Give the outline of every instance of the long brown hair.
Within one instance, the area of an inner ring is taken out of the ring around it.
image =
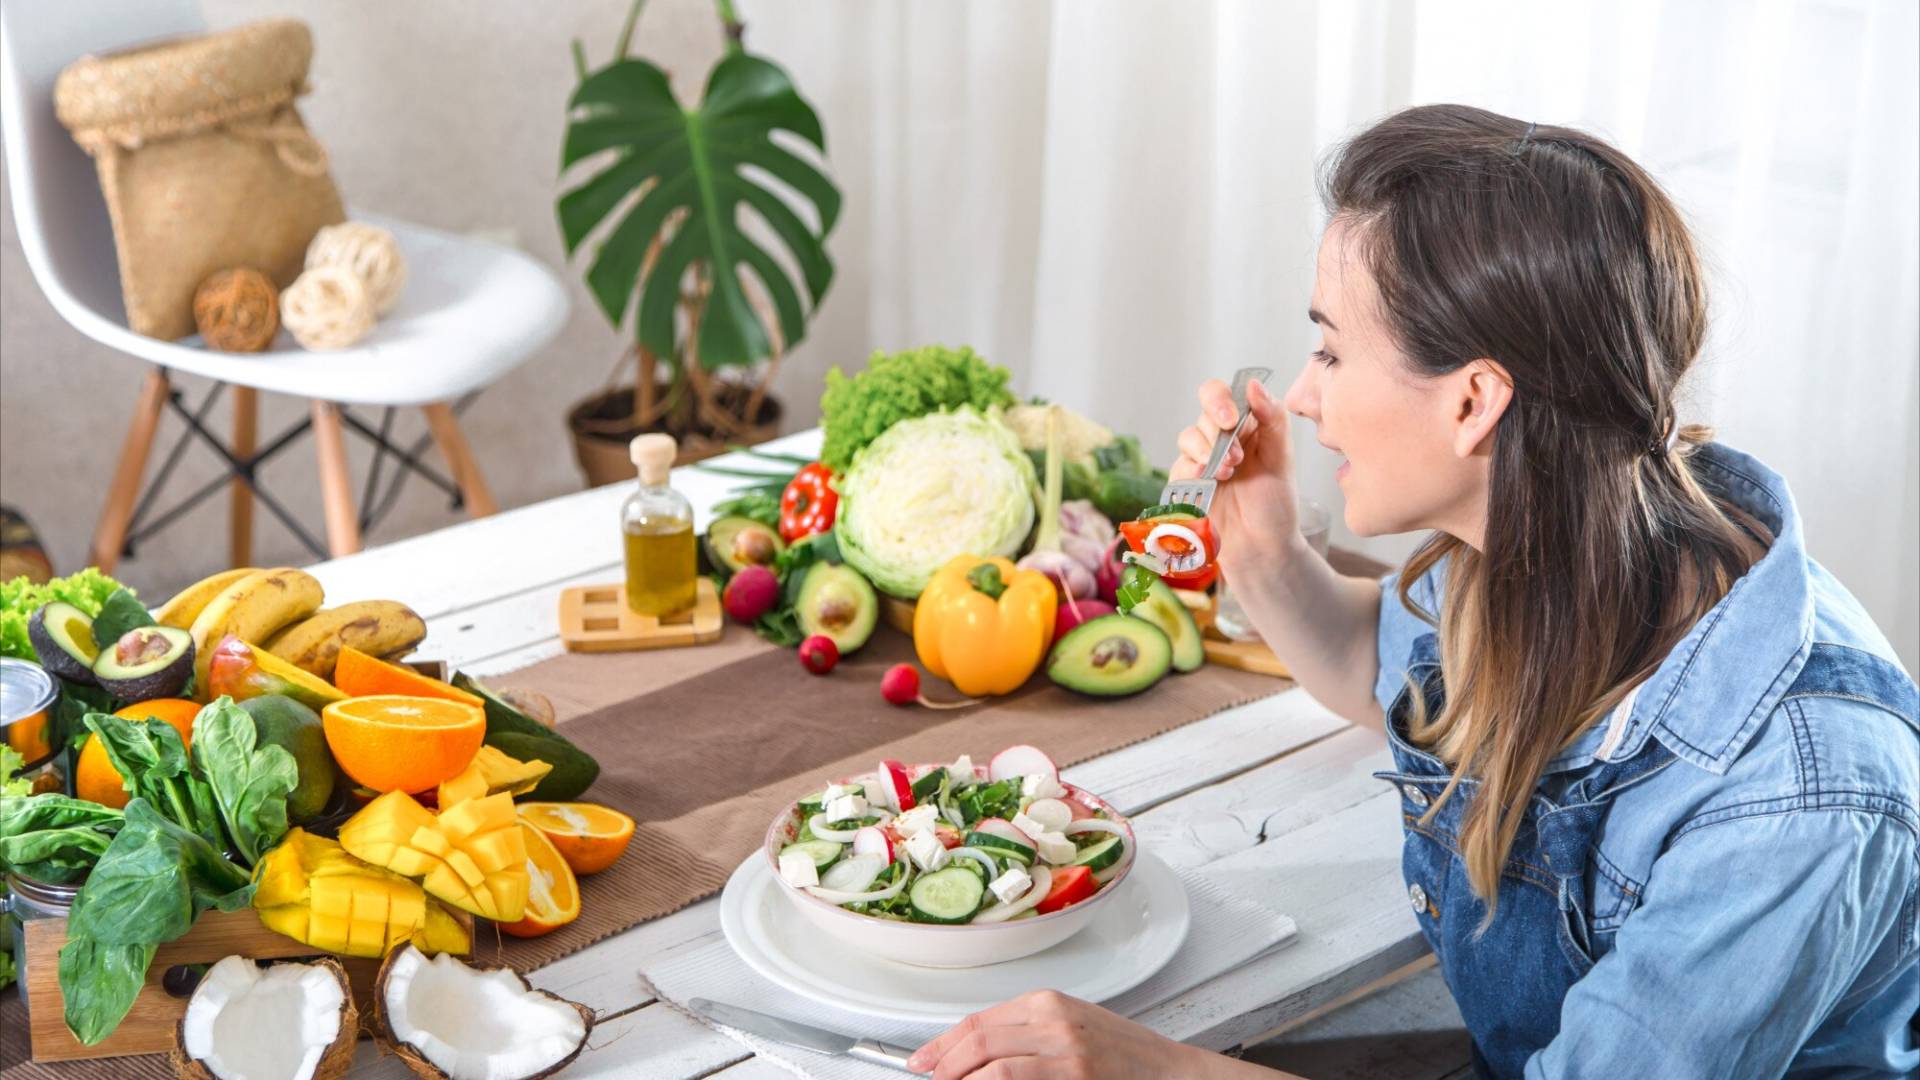
[[[1687,458],[1712,433],[1689,426],[1670,447],[1677,386],[1700,351],[1708,320],[1701,267],[1679,211],[1648,173],[1606,142],[1576,130],[1530,124],[1475,108],[1440,104],[1401,111],[1366,130],[1338,151],[1323,177],[1323,199],[1331,213],[1353,222],[1390,326],[1416,372],[1438,377],[1480,358],[1499,363],[1514,383],[1512,399],[1493,436],[1486,534],[1481,550],[1437,532],[1409,560],[1401,575],[1400,601],[1438,627],[1446,705],[1430,717],[1418,692],[1408,734],[1453,765],[1453,779],[1427,812],[1429,820],[1468,776],[1479,782],[1458,837],[1472,884],[1492,919],[1500,874],[1546,763],[1644,678],[1771,542],[1764,526],[1700,486]],[[1441,611],[1425,612],[1409,596],[1411,584],[1445,561]]]

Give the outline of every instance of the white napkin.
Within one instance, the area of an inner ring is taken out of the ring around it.
[[[1174,868],[1189,896],[1191,921],[1187,938],[1166,966],[1134,989],[1101,1004],[1123,1016],[1137,1016],[1261,955],[1295,936],[1294,920],[1232,893],[1182,868]],[[943,1027],[871,1017],[800,998],[761,978],[740,960],[723,937],[669,952],[642,972],[662,1000],[683,1010],[688,999],[702,997],[912,1049],[943,1031]],[[709,1024],[768,1060],[812,1080],[899,1080],[905,1073],[847,1058],[817,1054],[718,1025]]]

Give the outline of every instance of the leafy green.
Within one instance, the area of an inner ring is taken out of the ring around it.
[[[714,506],[713,513],[715,517],[737,516],[756,521],[770,528],[777,528],[780,508],[780,496],[758,491],[750,492],[722,501]]]
[[[122,587],[113,591],[103,603],[100,612],[94,617],[92,632],[96,646],[102,650],[110,649],[126,632],[136,628],[155,625],[155,621],[144,605],[140,603],[131,590]]]
[[[754,625],[755,633],[771,643],[784,647],[797,646],[806,636],[799,624],[797,606],[807,569],[817,562],[838,564],[842,561],[839,544],[831,531],[812,535],[790,545],[776,557],[772,567],[781,584],[780,598],[773,608],[761,615]]]
[[[287,796],[299,783],[298,763],[284,747],[258,744],[253,719],[225,695],[203,709],[194,722],[193,763],[210,788],[240,858],[251,866],[288,831]]]
[[[16,970],[13,957],[10,952],[0,952],[0,990],[12,984],[16,977]],[[5,928],[1,925],[0,930]]]
[[[226,841],[205,781],[191,775],[186,748],[178,732],[168,724],[151,718],[137,722],[109,714],[93,713],[85,717],[85,724],[101,742],[111,763],[122,778],[125,791],[162,809],[172,820],[196,833],[212,845],[224,848]]]
[[[95,569],[90,567],[71,575],[36,585],[23,575],[0,583],[0,655],[28,660],[36,660],[27,629],[31,614],[46,603],[60,601],[70,603],[90,617],[98,615],[108,597],[124,586]]]
[[[60,696],[52,711],[49,727],[50,745],[57,751],[64,747],[77,752],[91,734],[83,721],[88,714],[110,712],[115,708],[115,700],[109,692],[98,686],[86,685],[60,679]]]
[[[24,796],[31,792],[32,781],[18,775],[25,763],[24,758],[8,744],[0,741],[0,797]]]
[[[1007,387],[1011,377],[1008,369],[990,364],[968,347],[952,348],[930,345],[893,354],[875,351],[865,370],[849,378],[836,366],[827,373],[821,405],[824,441],[820,460],[839,474],[849,469],[855,454],[899,421],[969,404],[983,412],[993,407],[1013,405],[1015,399]]]
[[[781,345],[790,350],[804,338],[809,314],[789,273],[754,234],[774,237],[796,268],[811,305],[816,310],[834,275],[824,242],[839,214],[841,194],[816,166],[786,148],[776,134],[796,137],[824,153],[824,135],[818,118],[781,67],[736,49],[714,66],[699,104],[684,107],[673,95],[666,72],[644,60],[623,57],[583,78],[570,100],[562,169],[592,157],[605,166],[559,199],[557,209],[563,237],[570,255],[604,222],[616,218],[586,275],[588,287],[611,322],[620,326],[638,291],[637,335],[642,344],[664,357],[694,354],[709,369],[758,361],[775,352],[774,339],[746,295],[743,274],[756,276],[777,312]],[[678,317],[682,285],[690,269],[711,289],[692,328]],[[793,195],[811,204],[819,222],[817,230],[790,207]],[[696,349],[678,339],[697,333]]]
[[[28,797],[8,796],[0,799],[0,868],[42,882],[71,883],[85,878],[123,823],[123,812],[91,802],[51,793]]]
[[[117,1028],[138,993],[157,945],[183,937],[203,910],[237,911],[250,903],[254,889],[247,870],[227,859],[206,838],[170,819],[143,797],[135,796],[126,807],[125,822],[77,894],[68,921],[68,943],[61,949],[59,971],[69,1029],[85,1044],[94,1045]]]

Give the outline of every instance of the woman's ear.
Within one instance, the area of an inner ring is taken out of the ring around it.
[[[1513,387],[1511,378],[1502,366],[1488,359],[1470,361],[1456,372],[1456,389],[1457,399],[1454,435],[1454,453],[1463,458],[1492,453],[1491,437],[1512,399]]]

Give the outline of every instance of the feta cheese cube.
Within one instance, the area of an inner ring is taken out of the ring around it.
[[[1023,811],[1015,814],[1010,823],[1029,837],[1036,839],[1044,833],[1049,831],[1044,824],[1031,817]]]
[[[989,884],[989,889],[1002,903],[1011,904],[1025,894],[1031,886],[1032,880],[1022,868],[1013,866]]]
[[[1044,832],[1036,838],[1036,846],[1039,857],[1046,862],[1058,865],[1069,865],[1077,855],[1077,849],[1073,842],[1060,832]]]
[[[822,797],[823,804],[848,795],[864,795],[863,790],[858,784],[850,783],[846,784],[828,783],[825,788]]]
[[[803,851],[789,851],[782,854],[778,859],[780,876],[789,884],[801,888],[819,885],[818,869],[811,856]]]
[[[893,827],[899,834],[910,837],[917,833],[932,830],[939,821],[937,806],[929,804],[922,804],[902,813],[894,820]]]
[[[1030,774],[1022,777],[1022,795],[1030,799],[1059,798],[1065,795],[1066,791],[1056,780],[1044,774]]]
[[[877,777],[865,777],[860,782],[864,792],[864,796],[870,806],[882,808],[893,808],[892,793],[889,786],[883,784]]]
[[[962,754],[949,768],[949,772],[955,777],[956,781],[971,781],[975,779],[975,771],[973,763],[969,755]]]
[[[833,823],[856,820],[868,816],[869,810],[868,800],[859,794],[840,796],[831,800],[826,807],[825,816],[828,823]]]
[[[941,869],[949,862],[950,856],[946,848],[932,832],[920,832],[915,834],[907,841],[906,848],[911,859],[924,872],[931,872]]]

